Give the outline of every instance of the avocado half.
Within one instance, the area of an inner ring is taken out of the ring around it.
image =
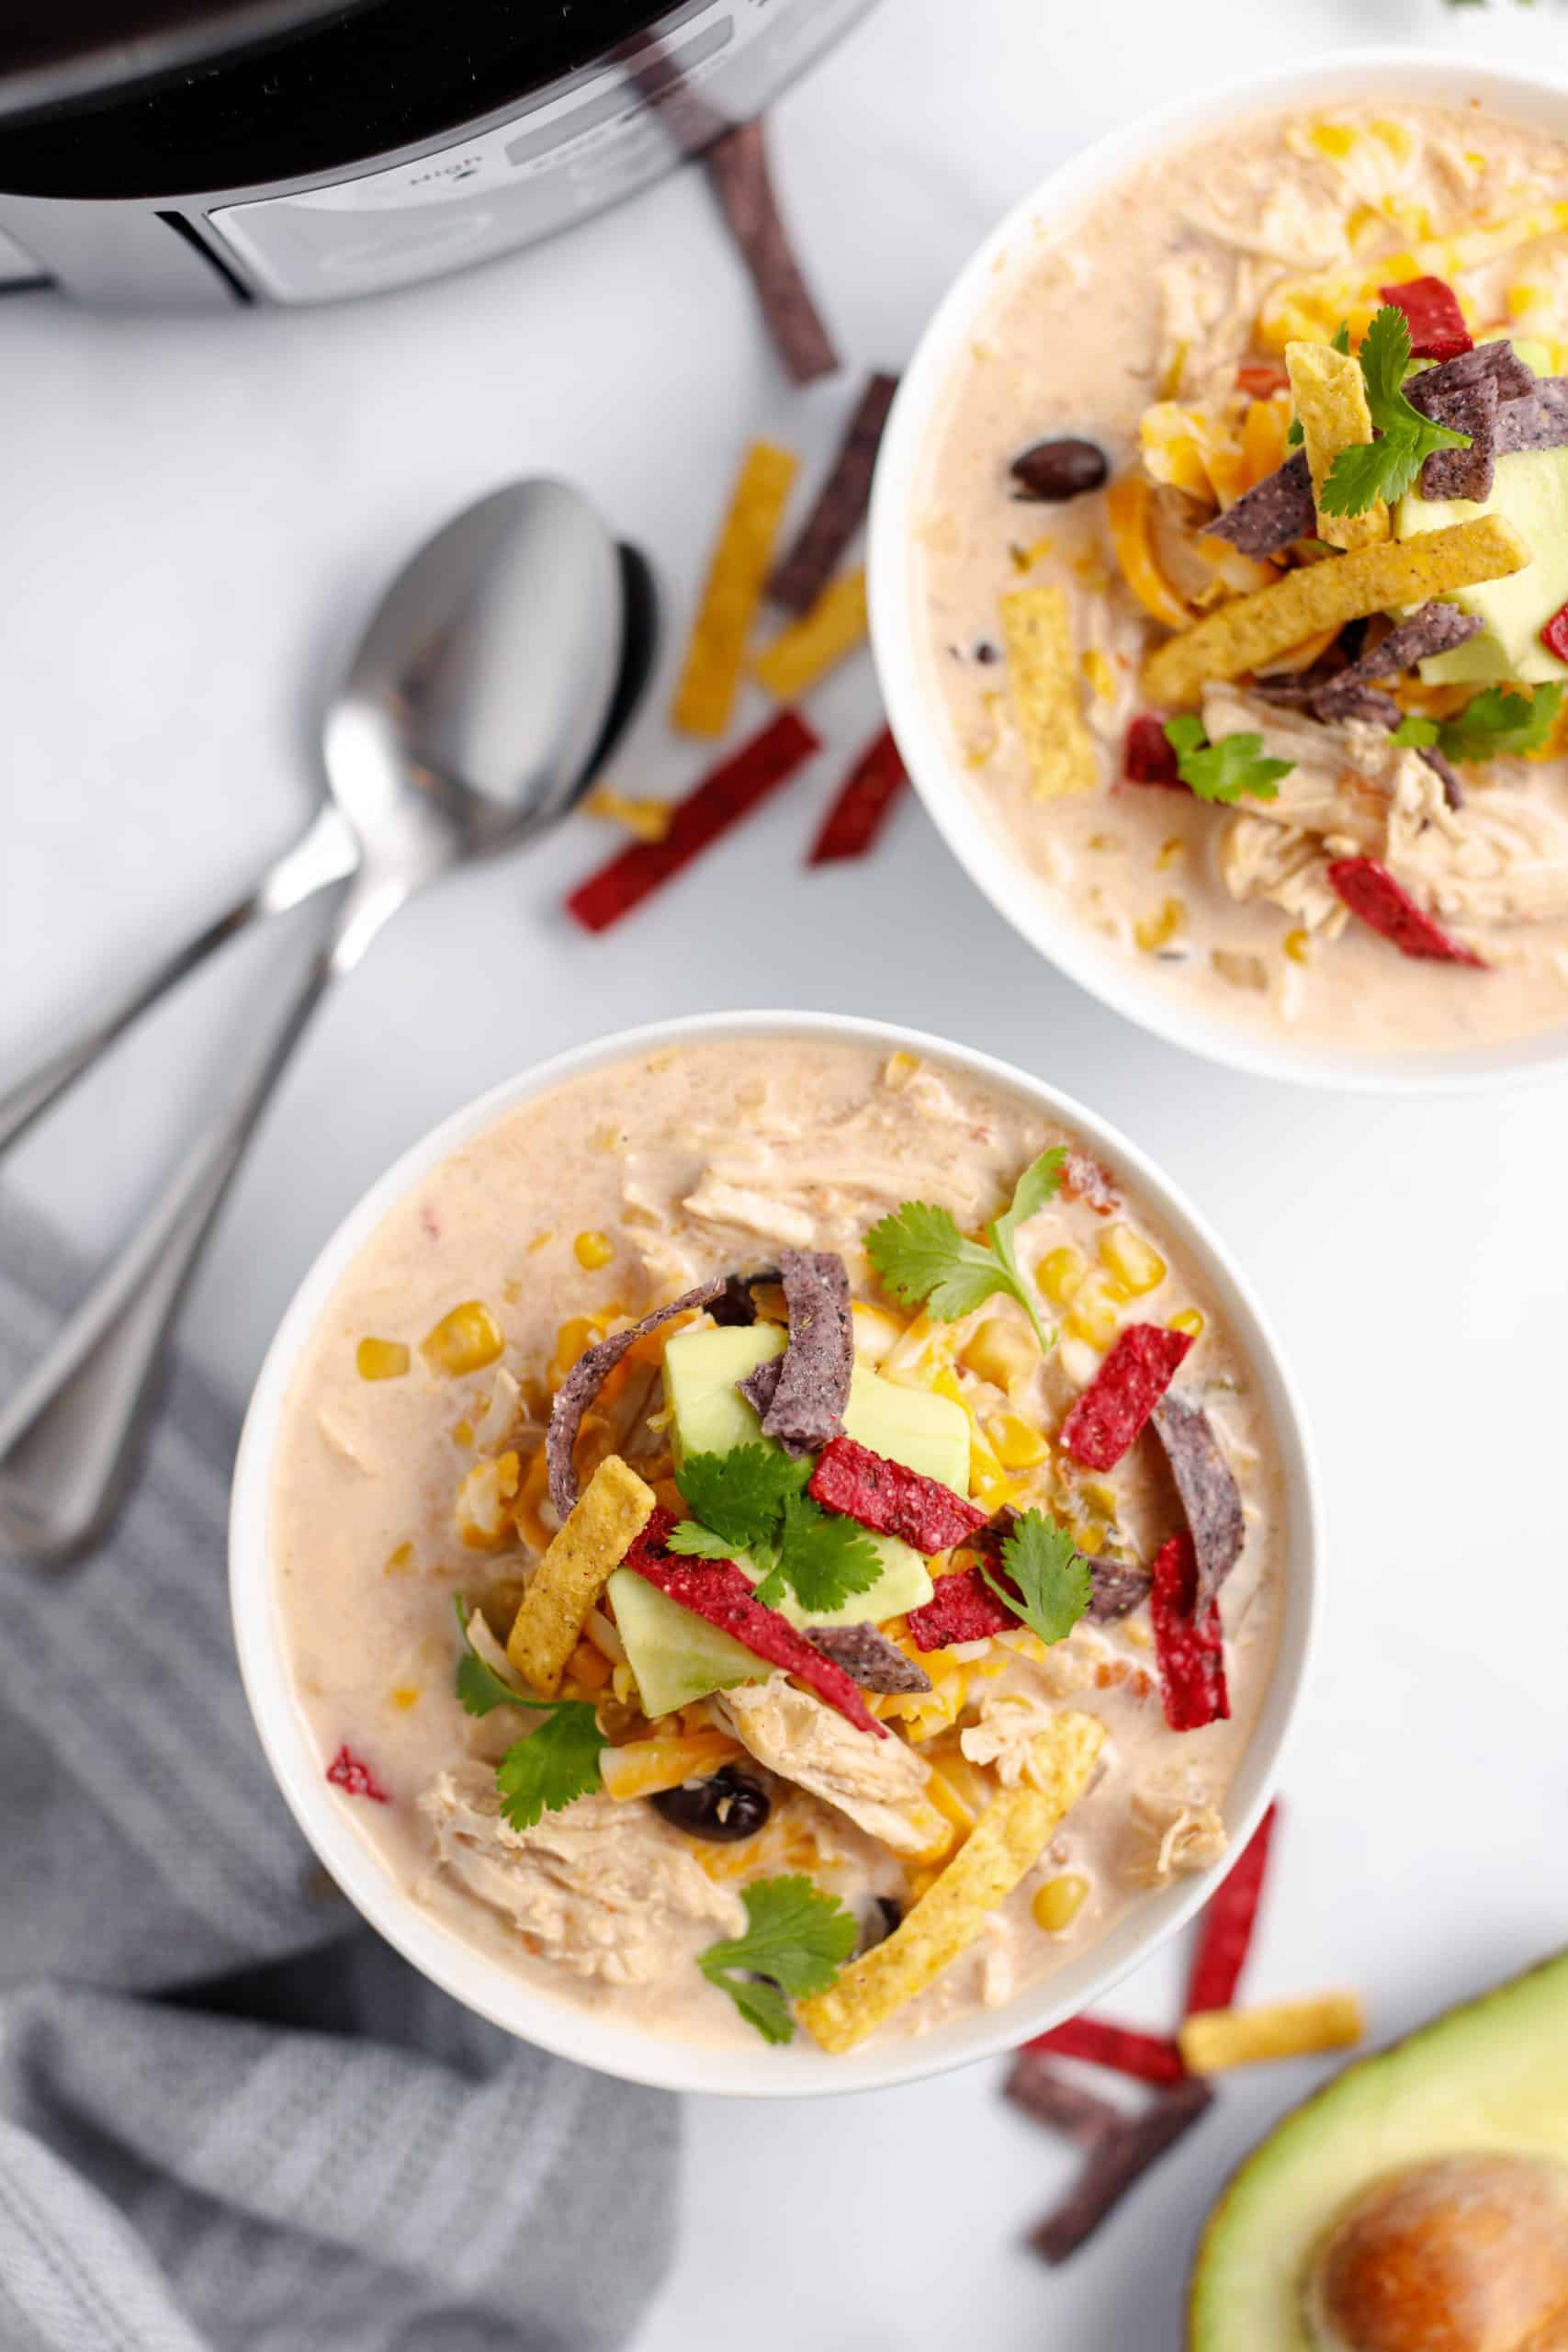
[[[1282,2120],[1234,2175],[1213,2211],[1199,2244],[1190,2282],[1188,2321],[1190,2352],[1323,2352],[1304,2316],[1303,2293],[1314,2254],[1343,2214],[1371,2184],[1416,2166],[1466,2154],[1515,2155],[1568,2167],[1568,1951],[1473,2001],[1444,2013],[1397,2044],[1353,2064]]]

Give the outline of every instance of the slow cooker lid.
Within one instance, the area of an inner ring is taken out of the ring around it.
[[[254,48],[324,20],[346,18],[367,0],[135,0],[129,9],[122,0],[27,0],[7,9],[0,31],[0,118],[13,118],[111,89],[130,91],[213,57]]]

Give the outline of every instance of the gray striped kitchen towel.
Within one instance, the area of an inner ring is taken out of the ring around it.
[[[0,2352],[594,2352],[624,2342],[660,2275],[670,2242],[677,2147],[674,2101],[606,2081],[511,2040],[433,1988],[367,1930],[316,1869],[272,1784],[248,1718],[231,1651],[225,1586],[224,1513],[236,1431],[231,1416],[187,1367],[175,1372],[144,1474],[109,1545],[78,1569],[51,1577],[0,1559]],[[11,1204],[0,1216],[0,1396],[39,1351],[76,1282],[58,1246]]]

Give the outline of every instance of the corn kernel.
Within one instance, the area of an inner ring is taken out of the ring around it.
[[[367,1337],[359,1342],[356,1352],[356,1368],[360,1377],[368,1382],[401,1377],[408,1372],[412,1359],[409,1348],[404,1343]]]
[[[1194,1307],[1182,1310],[1170,1318],[1168,1327],[1172,1329],[1188,1335],[1195,1340],[1201,1337],[1205,1327],[1205,1319],[1201,1313]]]
[[[1155,954],[1169,944],[1184,928],[1186,917],[1185,902],[1176,898],[1168,898],[1157,913],[1139,919],[1134,925],[1134,940],[1142,952]]]
[[[421,1694],[418,1686],[401,1685],[393,1687],[390,1695],[393,1706],[400,1711],[408,1712],[417,1704]]]
[[[1313,144],[1325,155],[1334,160],[1342,161],[1351,153],[1357,142],[1356,132],[1347,125],[1326,122],[1314,125],[1309,134]]]
[[[1048,1459],[1050,1449],[1045,1438],[1017,1414],[1005,1413],[995,1416],[987,1423],[987,1433],[998,1461],[1005,1470],[1014,1471],[1033,1468]]]
[[[1029,1378],[1039,1361],[1038,1349],[1031,1335],[1017,1324],[1002,1317],[991,1317],[981,1323],[965,1342],[960,1353],[960,1363],[981,1378],[1004,1390]]]
[[[1306,964],[1309,955],[1309,935],[1304,928],[1294,927],[1286,933],[1283,944],[1283,952],[1288,958],[1299,964]]]
[[[1106,1524],[1098,1519],[1087,1518],[1077,1522],[1070,1530],[1075,1548],[1086,1557],[1093,1557],[1100,1553],[1106,1542],[1108,1532]]]
[[[1033,1897],[1031,1906],[1035,1924],[1047,1934],[1059,1934],[1071,1925],[1089,1894],[1089,1881],[1082,1873],[1067,1872],[1055,1877],[1040,1887]]]
[[[1085,1502],[1097,1516],[1108,1521],[1114,1522],[1118,1514],[1118,1498],[1114,1490],[1104,1480],[1083,1480],[1079,1489]]]
[[[1115,676],[1108,657],[1099,648],[1089,648],[1082,656],[1080,664],[1084,677],[1098,696],[1107,701],[1114,699],[1116,689]]]
[[[1399,162],[1408,162],[1415,151],[1415,139],[1408,126],[1396,119],[1380,118],[1371,122],[1370,129],[1389,149]]]
[[[1180,837],[1168,837],[1162,844],[1155,860],[1156,870],[1167,870],[1185,855],[1187,846]]]
[[[389,1575],[400,1575],[407,1572],[412,1565],[413,1548],[411,1542],[405,1541],[397,1545],[389,1555],[384,1565],[383,1573]]]
[[[558,1388],[573,1366],[588,1347],[604,1337],[620,1310],[607,1307],[596,1315],[570,1317],[558,1327],[554,1357],[548,1368],[547,1378],[551,1390]]]
[[[606,1235],[596,1229],[586,1229],[576,1234],[573,1244],[573,1252],[579,1265],[586,1271],[597,1271],[610,1262],[615,1253],[615,1247]]]
[[[905,1327],[897,1317],[883,1310],[858,1301],[852,1306],[854,1352],[859,1360],[872,1366],[881,1365],[902,1336]]]
[[[1077,1287],[1064,1322],[1069,1332],[1097,1349],[1107,1349],[1115,1336],[1120,1321],[1118,1300],[1107,1276],[1101,1273],[1084,1281]]]
[[[1111,1226],[1100,1236],[1099,1253],[1105,1267],[1128,1296],[1139,1297],[1157,1288],[1167,1276],[1167,1265],[1151,1245],[1131,1227],[1120,1222]]]
[[[459,1420],[455,1426],[452,1432],[454,1442],[460,1448],[467,1449],[471,1447],[474,1442],[475,1434],[473,1424],[466,1418]]]
[[[900,1091],[914,1075],[919,1066],[917,1057],[899,1048],[889,1056],[882,1073],[885,1084],[894,1091]]]
[[[434,1371],[460,1376],[483,1368],[499,1359],[504,1346],[503,1335],[490,1310],[480,1302],[473,1299],[457,1306],[432,1329],[421,1344],[421,1351]]]
[[[1081,1251],[1070,1244],[1054,1249],[1043,1256],[1035,1268],[1036,1279],[1047,1297],[1055,1305],[1062,1306],[1071,1300],[1082,1283],[1087,1269],[1087,1262]]]

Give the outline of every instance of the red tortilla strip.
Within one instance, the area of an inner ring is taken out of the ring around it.
[[[908,779],[903,762],[890,729],[884,729],[869,744],[851,770],[831,806],[808,854],[807,864],[814,865],[857,858],[867,853],[874,844]]]
[[[803,385],[839,368],[839,357],[797,263],[776,199],[769,170],[762,121],[755,119],[739,125],[705,151],[702,160],[755,288],[768,333],[784,369],[794,382]]]
[[[990,1637],[1002,1632],[1017,1629],[1021,1621],[994,1593],[976,1566],[936,1578],[931,1600],[909,1611],[905,1622],[917,1648],[927,1651]]]
[[[1232,2007],[1255,1930],[1278,1806],[1271,1803],[1231,1871],[1201,1915],[1199,1939],[1187,1990],[1184,2015]]]
[[[1131,720],[1125,739],[1122,773],[1126,782],[1182,791],[1189,789],[1179,774],[1179,755],[1165,735],[1165,722],[1154,714],[1141,714]]]
[[[1141,2177],[1201,2118],[1214,2096],[1206,2082],[1190,2075],[1153,2102],[1144,2112],[1124,2119],[1116,2133],[1107,2135],[1091,2153],[1078,2183],[1058,2208],[1036,2226],[1030,2238],[1031,2246],[1047,2264],[1059,2265],[1084,2245]]]
[[[1099,1471],[1111,1470],[1122,1460],[1146,1424],[1192,1344],[1191,1335],[1157,1326],[1137,1323],[1122,1329],[1090,1383],[1076,1401],[1064,1420],[1059,1436],[1060,1448],[1081,1465]]]
[[[674,1555],[666,1550],[667,1536],[675,1522],[669,1511],[656,1510],[624,1557],[623,1566],[636,1571],[678,1604],[726,1632],[760,1658],[793,1676],[860,1729],[880,1739],[889,1736],[871,1714],[853,1679],[799,1635],[778,1612],[756,1601],[750,1583],[735,1563]]]
[[[857,404],[829,475],[798,537],[773,572],[769,592],[774,601],[802,616],[818,601],[865,514],[878,447],[897,385],[897,377],[879,372],[871,376]]]
[[[1188,2072],[1175,2040],[1082,2014],[1029,2041],[1021,2047],[1028,2052],[1044,2052],[1093,2063],[1145,2083],[1166,2087],[1183,2080]]]
[[[1540,630],[1540,642],[1559,660],[1568,663],[1568,604],[1564,604]]]
[[[1426,913],[1379,861],[1370,857],[1337,859],[1329,864],[1326,875],[1335,891],[1356,916],[1409,957],[1454,962],[1476,969],[1489,968],[1477,954],[1454,939]]]
[[[818,737],[798,714],[787,709],[712,771],[673,809],[670,830],[660,842],[632,842],[583,883],[567,899],[567,910],[584,929],[599,933],[622,919],[757,807],[821,748]]]
[[[1467,329],[1457,296],[1446,282],[1431,275],[1379,288],[1381,301],[1403,311],[1409,326],[1412,356],[1446,360],[1473,349],[1473,339]]]
[[[939,1482],[879,1454],[845,1435],[834,1438],[821,1453],[807,1491],[820,1505],[846,1515],[874,1532],[897,1537],[929,1557],[964,1543],[987,1522],[988,1512]]]
[[[377,1803],[386,1804],[391,1802],[389,1794],[378,1783],[369,1766],[357,1757],[344,1743],[326,1770],[326,1777],[331,1783],[342,1789],[348,1794],[364,1797]]]
[[[1173,1731],[1191,1731],[1228,1718],[1230,1713],[1224,1662],[1224,1634],[1218,1602],[1213,1599],[1199,1609],[1197,1557],[1190,1535],[1170,1537],[1152,1563],[1151,1620],[1167,1723]]]

